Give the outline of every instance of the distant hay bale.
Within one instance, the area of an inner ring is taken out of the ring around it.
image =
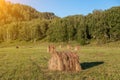
[[[75,46],[74,50],[76,51],[80,50],[80,46]]]
[[[62,45],[59,45],[60,50],[62,47]]]
[[[51,53],[51,57],[48,63],[48,66],[49,70],[56,71],[72,71],[77,72],[81,71],[81,67],[79,62],[79,58],[77,54],[73,52],[60,52],[56,51],[54,46],[49,46],[49,53]]]
[[[67,45],[67,49],[72,49],[72,46],[71,45]]]
[[[20,48],[18,47],[20,46],[16,46],[16,49]]]

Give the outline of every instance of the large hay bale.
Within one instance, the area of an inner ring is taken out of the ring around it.
[[[51,53],[51,57],[48,63],[48,66],[49,70],[56,71],[73,71],[77,72],[81,70],[81,67],[79,61],[79,57],[76,53],[68,51],[69,52],[60,52],[56,51],[54,46],[49,46],[49,52]]]

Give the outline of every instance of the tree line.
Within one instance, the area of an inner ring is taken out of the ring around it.
[[[51,26],[48,30],[48,34],[47,34],[49,41],[57,42],[64,41],[62,42],[66,41],[66,42],[75,40],[76,41],[81,44],[87,44],[93,41],[94,41],[100,44],[102,43],[106,43],[120,40],[120,6],[116,7],[113,7],[110,9],[104,11],[100,10],[95,10],[91,13],[85,16],[81,15],[78,15],[70,16],[60,19],[53,20],[51,24],[50,22],[50,26]]]
[[[3,1],[5,0],[1,0],[0,4],[2,7],[0,6],[0,42],[10,41],[15,40],[29,41],[45,39],[48,41],[55,42],[64,42],[75,41],[83,45],[86,44],[88,44],[92,42],[96,42],[100,44],[103,43],[113,42],[116,41],[120,40],[120,6],[110,8],[110,9],[102,11],[103,10],[95,10],[91,13],[85,16],[83,15],[78,15],[68,16],[63,18],[57,17],[54,13],[50,13],[46,12],[44,13],[36,11],[34,8],[24,5],[19,4],[15,4],[8,2]],[[7,7],[10,6],[9,8]]]

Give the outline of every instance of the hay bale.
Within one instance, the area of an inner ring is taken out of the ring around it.
[[[75,46],[74,50],[76,51],[80,50],[80,46]]]
[[[72,49],[72,46],[71,45],[67,45],[67,49]]]
[[[81,67],[79,62],[79,58],[77,54],[73,52],[60,52],[56,51],[54,46],[49,46],[49,50],[51,54],[51,57],[48,63],[48,66],[49,70],[56,71],[73,71],[77,72],[81,70]]]
[[[60,50],[62,47],[62,45],[59,45]]]
[[[20,48],[18,47],[20,46],[16,46],[16,49]]]

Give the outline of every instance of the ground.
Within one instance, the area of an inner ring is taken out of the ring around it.
[[[96,46],[82,46],[78,52],[77,53],[79,56],[80,65],[81,65],[83,70],[82,71],[77,73],[73,72],[63,72],[55,71],[53,72],[48,70],[48,61],[50,58],[50,54],[48,53],[47,52],[46,48],[48,44],[47,43],[43,43],[43,44],[31,45],[25,44],[27,45],[16,45],[20,47],[18,48],[17,49],[15,45],[5,46],[6,44],[0,46],[0,80],[120,80],[120,47],[116,47]],[[65,46],[61,47],[65,50]]]

